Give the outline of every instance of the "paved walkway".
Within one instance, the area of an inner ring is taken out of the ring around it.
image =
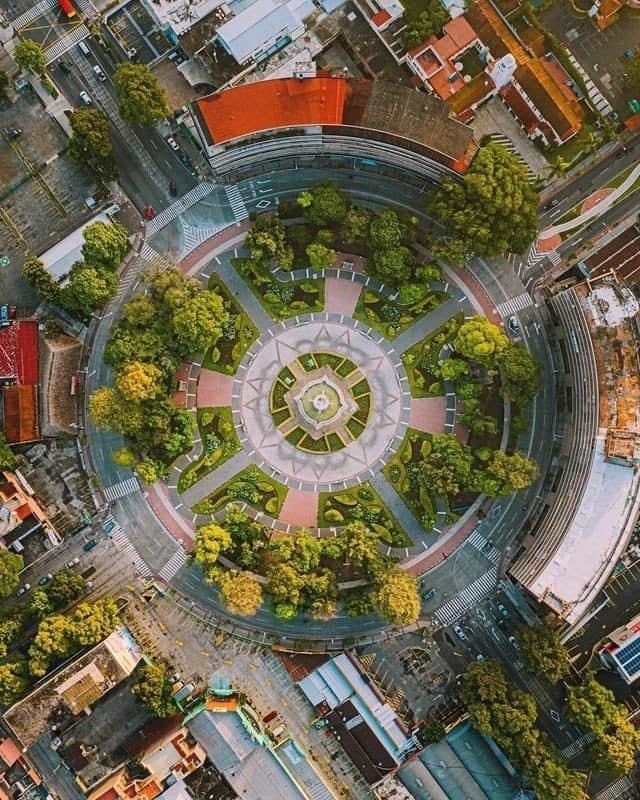
[[[352,316],[357,304],[363,288],[360,284],[345,281],[334,278],[327,278],[325,281],[325,311],[342,314],[346,316]]]
[[[213,271],[220,277],[232,295],[239,299],[240,304],[262,334],[267,333],[276,323],[266,312],[238,273],[231,264],[228,256],[214,259],[216,263]]]
[[[442,433],[447,405],[446,399],[443,395],[438,397],[422,398],[412,398],[411,411],[409,422],[409,426],[424,432],[433,434]]]
[[[398,353],[403,353],[419,342],[426,336],[436,330],[449,320],[456,313],[461,310],[469,313],[471,308],[466,298],[460,290],[453,290],[454,297],[441,305],[425,316],[419,319],[404,332],[391,341],[394,348]]]
[[[235,476],[239,472],[256,462],[244,451],[240,451],[191,487],[181,494],[181,500],[185,507],[190,509],[200,500],[204,498]]]
[[[234,377],[203,368],[200,372],[200,376],[196,393],[196,403],[197,407],[210,407],[231,406],[231,399]]]
[[[438,538],[436,534],[425,534],[424,530],[412,512],[399,494],[383,474],[379,472],[369,480],[371,484],[405,532],[411,539],[415,545],[420,544],[425,549]],[[389,548],[388,551],[398,553],[400,548]],[[409,548],[405,548],[404,556],[409,555]]]
[[[279,517],[280,522],[291,524],[300,527],[315,528],[318,523],[318,515],[319,497],[318,493],[311,493],[307,491],[301,491],[294,488],[290,488],[284,501]]]
[[[185,544],[188,548],[192,548],[195,535],[195,527],[176,511],[174,500],[168,487],[162,483],[158,482],[149,488],[147,494],[147,499],[156,516],[173,537]]]

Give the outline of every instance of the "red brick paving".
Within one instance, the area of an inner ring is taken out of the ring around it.
[[[446,397],[433,397],[431,398],[413,398],[411,402],[411,409],[409,423],[410,427],[420,430],[427,433],[443,433],[446,408]]]
[[[233,376],[226,375],[203,368],[200,373],[199,379],[196,392],[196,403],[197,407],[210,407],[231,406],[231,399],[233,380]]]
[[[604,188],[594,192],[587,197],[582,204],[580,211],[583,213],[595,207],[607,197],[615,191],[613,188]]]
[[[327,278],[325,281],[325,311],[333,313],[339,313],[352,317],[363,287],[359,284],[333,278]]]
[[[459,547],[463,544],[478,523],[478,517],[473,514],[448,540],[445,533],[435,545],[438,549],[429,553],[425,553],[425,556],[419,560],[414,562],[409,566],[407,571],[411,574],[418,576],[434,568],[453,553]]]
[[[157,483],[148,489],[147,499],[156,516],[173,537],[182,542],[186,547],[191,548],[195,537],[195,531],[194,527],[181,517],[172,505],[168,489],[163,483]]]
[[[544,230],[540,235],[537,244],[537,250],[541,253],[549,252],[558,248],[562,243],[562,237],[559,233],[544,237]]]
[[[311,492],[304,492],[293,488],[289,488],[279,516],[279,521],[305,527],[313,527],[317,526],[318,514],[318,494]]]

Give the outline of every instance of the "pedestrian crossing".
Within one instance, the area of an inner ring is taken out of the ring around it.
[[[442,625],[447,626],[455,622],[472,607],[483,600],[495,589],[497,582],[497,569],[495,566],[460,592],[453,598],[435,611],[434,616]]]
[[[587,732],[566,747],[561,750],[564,759],[569,760],[581,752],[594,740],[594,736],[591,732]]]
[[[165,565],[159,572],[159,577],[169,583],[177,573],[187,562],[187,557],[182,547],[180,547],[173,555]]]
[[[632,788],[633,785],[630,779],[625,775],[619,779],[595,796],[595,800],[617,800],[623,793]]]
[[[138,574],[145,578],[151,577],[152,573],[151,571],[120,526],[116,526],[111,534],[111,538],[115,543],[119,550],[131,559],[135,569]]]
[[[95,6],[91,0],[73,0],[76,6],[83,16],[92,17],[98,14],[98,12]]]
[[[238,223],[248,218],[249,215],[246,206],[239,190],[235,184],[231,186],[225,186],[224,189],[235,218]]]
[[[209,239],[221,229],[213,226],[198,227],[183,223],[183,239],[184,243],[181,255],[183,257],[189,254],[201,244]]]
[[[553,266],[557,266],[563,260],[561,255],[555,250],[546,253],[547,258],[550,260]]]
[[[496,308],[497,313],[503,318],[508,317],[533,305],[532,299],[528,292],[524,292],[524,293],[497,305]]]
[[[195,187],[157,215],[147,223],[146,228],[147,238],[152,236],[176,219],[183,213],[216,189],[216,185],[208,182],[202,182]]]
[[[140,490],[140,485],[137,478],[133,477],[124,480],[112,486],[104,488],[103,492],[107,501],[111,502]]]
[[[479,551],[489,560],[496,565],[501,558],[501,552],[492,545],[490,545],[488,541],[479,531],[475,531],[466,542]]]
[[[45,57],[47,66],[62,55],[75,45],[90,35],[88,28],[83,23],[74,28],[67,34],[45,49]]]
[[[11,23],[15,30],[20,30],[26,26],[42,14],[47,11],[57,6],[57,0],[42,0],[13,20]]]

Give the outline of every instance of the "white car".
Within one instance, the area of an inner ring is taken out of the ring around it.
[[[466,640],[467,638],[466,634],[465,633],[461,627],[456,625],[453,629],[456,635],[462,640]]]
[[[166,141],[169,146],[172,150],[177,151],[179,150],[179,146],[175,139],[171,136],[166,137]]]
[[[103,82],[106,81],[106,75],[103,71],[100,66],[96,64],[92,68],[94,73],[99,80]]]
[[[76,557],[67,562],[67,568],[72,568],[80,563],[80,561],[79,557]]]
[[[92,100],[88,93],[84,90],[80,92],[80,99],[85,106],[88,106],[92,104]]]
[[[520,648],[518,643],[515,637],[511,635],[506,639],[509,643],[515,650],[519,650]]]
[[[516,316],[512,314],[509,318],[507,322],[507,327],[510,333],[517,337],[520,333],[520,328],[519,323]]]

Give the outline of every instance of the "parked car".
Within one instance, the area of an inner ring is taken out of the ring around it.
[[[82,102],[85,106],[88,106],[92,104],[92,100],[88,93],[85,90],[81,91],[79,95]]]
[[[466,640],[467,638],[466,634],[465,633],[461,627],[456,625],[453,629],[455,634],[462,640]]]
[[[185,166],[189,166],[191,164],[191,160],[189,156],[183,152],[181,150],[178,154],[179,161],[180,160]]]
[[[512,635],[507,638],[507,640],[509,643],[515,650],[519,650],[520,648],[516,638]]]
[[[96,64],[97,65],[93,65],[92,69],[95,75],[98,79],[99,80],[103,82],[106,81],[107,76],[106,75],[103,71],[100,66]]]
[[[484,655],[480,654],[477,654],[476,657],[476,661],[479,662],[484,662],[485,660],[485,659]]]
[[[89,551],[93,549],[97,544],[97,540],[93,539],[91,539],[84,544],[83,549],[83,550],[88,552]]]
[[[31,585],[28,583],[26,583],[18,589],[17,594],[19,596],[21,596],[31,589]]]
[[[508,318],[507,327],[510,333],[514,335],[519,335],[520,331],[520,327],[516,316],[512,314],[512,316]]]
[[[179,146],[175,139],[171,136],[167,136],[165,140],[171,149],[177,152],[179,150]]]
[[[502,617],[506,619],[510,616],[509,612],[505,606],[501,603],[498,603],[497,606],[498,611]]]
[[[67,562],[67,568],[72,568],[77,565],[78,565],[80,561],[79,557],[76,557]]]
[[[50,572],[40,578],[38,581],[38,585],[43,586],[50,582],[52,580],[53,576]]]

